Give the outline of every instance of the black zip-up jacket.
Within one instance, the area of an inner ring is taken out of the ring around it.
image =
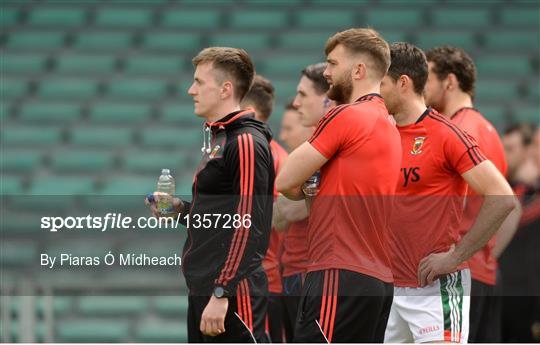
[[[237,284],[252,273],[262,270],[262,261],[267,251],[271,226],[274,181],[275,177],[273,159],[269,145],[272,135],[267,125],[254,119],[253,111],[236,111],[215,122],[205,124],[205,131],[210,137],[210,143],[204,145],[203,156],[194,178],[191,203],[185,203],[184,212],[189,211],[188,237],[183,252],[182,266],[187,285],[193,295],[211,295],[216,287],[223,287],[227,294],[235,296]],[[235,224],[234,219],[240,219]]]

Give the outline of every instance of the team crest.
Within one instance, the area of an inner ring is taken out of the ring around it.
[[[413,155],[417,155],[421,153],[423,144],[426,138],[424,137],[416,137],[414,140],[413,147],[411,151],[409,152]]]
[[[220,145],[216,145],[212,150],[210,154],[209,153],[209,158],[212,159],[214,158],[220,149],[221,147]]]

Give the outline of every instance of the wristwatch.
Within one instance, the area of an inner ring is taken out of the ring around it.
[[[227,296],[227,294],[224,288],[220,286],[218,286],[214,288],[213,295],[217,298],[222,298]]]

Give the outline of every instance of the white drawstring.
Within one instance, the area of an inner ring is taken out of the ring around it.
[[[206,132],[210,132],[210,127],[205,124],[203,124],[203,148],[202,146],[201,151],[204,155],[204,153],[210,153],[211,151],[211,134],[208,134],[208,140],[207,137]]]

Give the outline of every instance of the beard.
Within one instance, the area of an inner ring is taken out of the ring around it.
[[[349,103],[352,94],[353,88],[352,81],[348,78],[342,78],[342,80],[339,80],[331,86],[327,94],[328,98],[335,101],[337,105]]]

